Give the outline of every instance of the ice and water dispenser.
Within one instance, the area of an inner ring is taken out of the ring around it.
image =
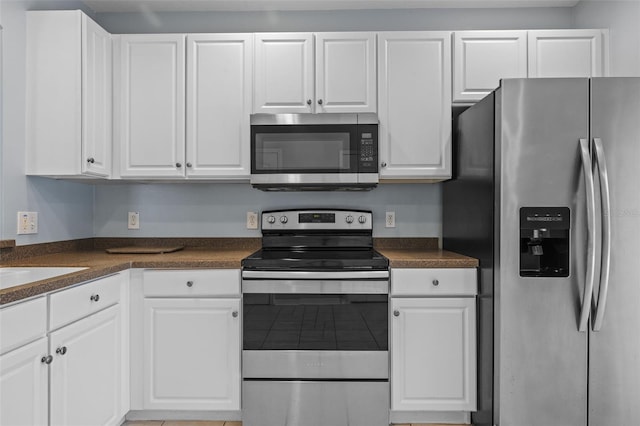
[[[520,277],[569,277],[569,249],[570,227],[570,209],[565,207],[521,207],[520,212]]]

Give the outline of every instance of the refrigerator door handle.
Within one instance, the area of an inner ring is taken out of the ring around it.
[[[589,147],[589,143],[587,139],[580,139],[580,147],[586,194],[587,214],[587,265],[584,292],[578,328],[579,332],[586,332],[588,328],[588,322],[590,313],[594,287],[596,260],[596,231],[597,223],[596,219],[595,192],[591,158]]]
[[[602,253],[599,292],[596,309],[592,324],[592,328],[595,332],[600,331],[603,323],[609,286],[609,278],[611,255],[611,212],[610,195],[604,147],[600,138],[594,138],[593,143],[600,184],[602,228]]]

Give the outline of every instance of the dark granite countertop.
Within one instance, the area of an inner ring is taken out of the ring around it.
[[[213,244],[190,245],[194,241],[171,240],[172,243],[183,242],[187,245],[185,249],[171,253],[153,254],[109,254],[103,249],[120,245],[127,245],[130,241],[102,239],[93,242],[92,248],[71,249],[59,252],[39,255],[35,253],[26,257],[0,262],[0,266],[31,266],[50,267],[55,266],[86,267],[87,269],[69,274],[0,290],[0,305],[17,301],[132,268],[179,268],[186,269],[201,268],[224,269],[239,269],[243,259],[260,247],[259,239],[221,239]],[[375,248],[389,259],[391,268],[466,268],[478,266],[478,260],[462,255],[437,249],[437,239],[429,238],[376,239]]]

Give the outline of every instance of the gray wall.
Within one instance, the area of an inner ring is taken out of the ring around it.
[[[76,9],[82,4],[70,1],[42,2],[3,0],[0,3],[3,32],[3,44],[2,48],[3,64],[2,98],[3,103],[0,183],[2,227],[0,231],[0,239],[16,239],[17,245],[90,237],[93,233],[93,202],[94,188],[89,185],[38,178],[25,177],[25,60],[25,41],[26,19],[25,10],[38,8],[42,9],[52,7],[70,9]],[[39,233],[34,235],[16,236],[17,211],[37,211],[39,215]]]
[[[374,235],[379,236],[441,236],[441,197],[439,184],[385,184],[368,193],[302,193],[270,194],[251,189],[248,184],[205,184],[143,185],[130,184],[113,186],[97,186],[94,223],[96,236],[257,236],[260,232],[245,230],[246,212],[285,207],[339,206],[370,209],[374,212]],[[145,14],[141,13],[116,14],[110,13],[97,14],[97,20],[111,33],[211,32],[390,30],[434,30],[510,28],[569,28],[571,24],[571,10],[565,8],[539,9],[459,9],[342,11],[338,12],[174,13]],[[126,227],[127,212],[140,210],[141,230],[129,231]],[[385,228],[383,218],[386,211],[396,211],[397,228]]]
[[[172,13],[99,13],[96,19],[111,33],[212,32],[335,31],[427,30],[502,29],[539,29],[570,28],[572,12],[570,8],[519,8],[515,9],[427,9],[335,11],[289,12],[198,12]]]
[[[610,34],[610,76],[617,76],[636,77],[640,76],[640,0],[611,0],[607,1],[583,0],[573,8],[573,27],[578,28],[609,28]]]
[[[405,184],[383,185],[369,193],[304,193],[270,194],[251,189],[248,184],[120,184],[91,185],[24,176],[25,10],[49,8],[61,9],[78,8],[82,3],[67,1],[23,1],[1,0],[1,22],[4,28],[3,116],[0,185],[1,218],[0,239],[16,238],[18,245],[95,236],[255,236],[257,232],[244,229],[247,210],[259,211],[273,207],[328,206],[362,207],[372,209],[376,218],[375,234],[381,236],[440,236],[440,186],[436,184]],[[96,14],[81,6],[109,31],[115,33],[181,32],[317,31],[364,30],[431,30],[608,27],[616,28],[611,43],[622,43],[612,47],[612,68],[622,73],[635,69],[637,60],[632,57],[622,59],[621,55],[636,44],[633,37],[620,42],[617,33],[630,34],[635,23],[629,15],[636,5],[614,9],[588,4],[584,0],[573,8],[383,10],[327,12],[161,13]],[[17,210],[39,211],[40,233],[34,236],[16,237],[15,232]],[[141,211],[141,227],[140,231],[127,231],[126,226],[127,211]],[[383,228],[382,217],[386,210],[396,210],[397,229]]]

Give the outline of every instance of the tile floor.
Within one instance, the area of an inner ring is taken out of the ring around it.
[[[242,426],[242,423],[238,421],[129,421],[125,422],[123,426]]]
[[[129,421],[122,426],[242,426],[242,422],[236,421]],[[426,424],[397,424],[393,426],[457,426],[455,425]],[[460,426],[469,426],[467,425],[457,425]]]

